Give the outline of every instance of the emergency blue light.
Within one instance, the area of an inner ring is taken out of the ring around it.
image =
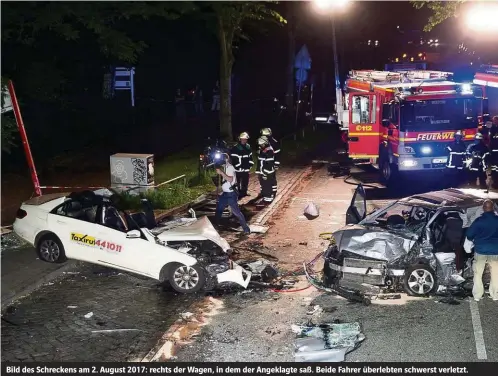
[[[216,159],[220,159],[221,158],[221,154],[220,153],[216,153],[214,157]]]

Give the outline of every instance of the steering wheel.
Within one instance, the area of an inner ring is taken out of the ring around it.
[[[424,209],[420,208],[419,208],[415,210],[413,214],[413,218],[418,221],[422,221],[422,220],[426,219],[427,215],[427,213]]]

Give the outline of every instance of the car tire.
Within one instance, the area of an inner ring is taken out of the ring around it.
[[[179,263],[175,263],[168,267],[167,279],[172,288],[177,292],[187,294],[199,292],[204,287],[206,280],[204,269],[198,265],[189,266]],[[185,279],[187,277],[190,279]]]
[[[436,291],[437,287],[437,283],[436,274],[432,268],[426,265],[420,264],[416,265],[413,265],[406,269],[403,279],[403,286],[405,291],[408,295],[413,296],[421,297],[426,296]]]
[[[54,234],[47,234],[41,238],[38,242],[37,247],[37,251],[39,258],[43,261],[51,263],[62,263],[68,260],[66,256],[63,244],[58,237]]]

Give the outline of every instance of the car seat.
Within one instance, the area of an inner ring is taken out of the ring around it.
[[[440,252],[458,252],[461,247],[461,242],[463,234],[463,220],[459,217],[452,216],[448,216],[446,219],[442,229],[442,236],[440,240],[436,243],[436,249]]]
[[[72,201],[68,206],[66,211],[67,217],[78,219],[80,219],[84,216],[84,212],[81,203],[76,201]]]
[[[105,220],[104,221],[104,225],[111,228],[115,229],[119,231],[126,232],[126,228],[121,217],[120,217],[115,209],[113,211],[112,209],[107,211]]]

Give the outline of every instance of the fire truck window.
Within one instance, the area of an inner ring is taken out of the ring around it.
[[[376,121],[376,96],[371,96],[371,123],[375,123]]]
[[[370,124],[370,105],[369,101],[370,97],[368,96],[354,96],[352,102],[352,124]]]

